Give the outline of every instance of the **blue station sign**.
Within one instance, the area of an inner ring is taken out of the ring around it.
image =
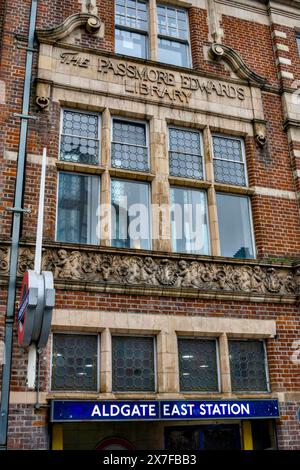
[[[51,422],[98,421],[115,421],[178,420],[225,419],[242,419],[275,418],[279,418],[279,406],[277,400],[234,400],[227,401],[223,400],[201,401],[158,401],[95,401],[53,400],[51,406]]]

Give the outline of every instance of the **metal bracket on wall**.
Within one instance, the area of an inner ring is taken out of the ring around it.
[[[26,115],[28,114],[17,113],[13,113],[13,114],[14,117],[18,117],[22,119],[31,119],[36,120],[37,118],[36,116]]]
[[[27,209],[16,207],[7,207],[6,210],[11,212],[18,213],[31,213],[31,209]]]

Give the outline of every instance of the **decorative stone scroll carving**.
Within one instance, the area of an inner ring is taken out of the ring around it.
[[[239,77],[257,85],[261,86],[261,87],[265,85],[267,81],[266,78],[260,75],[255,72],[246,64],[244,60],[239,53],[232,48],[223,44],[215,43],[211,45],[209,52],[210,57],[215,60],[223,60],[229,64],[232,69]]]
[[[37,30],[37,36],[39,41],[45,43],[55,43],[63,39],[68,36],[77,28],[84,26],[87,31],[92,34],[99,32],[101,37],[105,36],[104,35],[104,24],[98,16],[87,13],[78,13],[70,16],[60,24],[48,30]]]
[[[294,296],[300,294],[300,266],[294,268],[287,266],[263,265],[249,263],[214,261],[192,258],[183,259],[181,255],[167,257],[157,255],[135,254],[113,251],[108,253],[100,250],[81,250],[52,247],[43,250],[42,269],[53,271],[56,282],[74,281],[75,284],[85,286],[90,283],[104,289],[123,286],[123,288],[132,287],[142,290],[147,289],[174,291],[175,295],[188,292],[193,292],[198,295],[205,291],[214,295],[221,293],[261,297],[266,296]],[[22,276],[25,270],[33,268],[34,260],[34,247],[21,247],[19,254],[18,276]],[[0,249],[0,274],[8,275],[8,248]]]

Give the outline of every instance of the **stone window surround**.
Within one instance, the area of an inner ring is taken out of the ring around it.
[[[177,0],[173,1],[165,0],[148,0],[148,47],[149,59],[153,61],[158,61],[158,37],[157,10],[157,4],[161,4],[167,6],[171,6],[179,8],[185,9],[187,13],[187,22],[188,20],[189,13],[188,9],[191,4],[186,2],[181,2]],[[188,58],[191,66],[192,66],[192,62],[190,40],[190,33],[188,30],[188,39],[187,43],[188,47]]]
[[[261,339],[274,338],[276,334],[276,322],[272,320],[234,319],[222,317],[201,317],[146,314],[131,314],[116,312],[99,312],[84,310],[56,309],[53,316],[52,333],[97,333],[101,335],[100,342],[100,390],[95,394],[101,398],[123,398],[126,394],[133,398],[163,397],[179,399],[183,398],[216,396],[222,398],[269,396],[270,392],[246,392],[232,393],[231,388],[228,342],[229,338],[242,339]],[[156,359],[157,389],[156,393],[120,392],[112,394],[111,357],[111,338],[113,334],[134,335],[150,335],[156,337]],[[177,337],[217,338],[219,358],[220,393],[205,392],[180,392],[179,375],[179,363],[177,343]],[[48,398],[53,398],[68,394],[68,392],[50,392]],[[71,398],[79,394],[87,396],[87,392],[69,392]]]
[[[140,181],[148,181],[151,185],[151,204],[170,206],[170,186],[197,188],[206,190],[211,250],[210,255],[215,256],[221,256],[216,197],[216,191],[221,192],[251,196],[255,191],[248,187],[237,186],[214,182],[213,157],[212,134],[216,133],[241,138],[247,137],[244,133],[239,133],[213,128],[209,125],[190,123],[184,119],[160,119],[153,115],[141,115],[137,113],[127,113],[106,107],[97,113],[101,118],[101,125],[100,166],[88,165],[57,160],[56,167],[60,170],[91,174],[101,174],[100,204],[110,205],[110,177]],[[146,173],[114,168],[110,166],[112,123],[113,117],[130,120],[143,121],[147,123],[149,139],[150,167],[150,172]],[[197,129],[201,132],[204,150],[203,161],[205,180],[197,180],[186,178],[170,176],[168,166],[169,162],[168,125]],[[158,233],[158,237],[152,239],[152,250],[157,251],[172,252],[171,228],[170,211],[163,213],[164,224],[160,223],[156,214],[151,213],[152,227],[152,235]],[[111,246],[110,226],[100,224],[100,246]],[[252,229],[253,244],[255,253],[255,237]],[[85,110],[76,106],[75,110]],[[247,155],[245,155],[246,165],[247,169]],[[66,106],[70,110],[70,105]]]

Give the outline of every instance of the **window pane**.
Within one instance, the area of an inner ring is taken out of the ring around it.
[[[176,41],[159,38],[158,41],[158,61],[168,64],[176,65],[184,67],[189,67],[188,52],[188,48],[187,44],[181,43]]]
[[[113,134],[112,153],[111,157],[112,161],[112,166],[119,168],[141,171],[149,171],[148,156],[148,151],[146,143],[146,125],[141,123],[137,123],[119,120],[113,120]]]
[[[74,391],[81,390],[86,390],[97,391],[97,378],[98,374],[97,365],[97,345],[98,337],[95,335],[79,335],[53,334],[53,341],[52,368],[52,390],[70,390]]]
[[[225,183],[236,185],[246,186],[246,178],[245,165],[243,160],[242,141],[239,139],[229,138],[222,136],[213,136],[214,164],[214,169],[215,181]]]
[[[149,199],[149,183],[134,182],[123,180],[112,179],[111,184],[112,226],[112,242],[113,246],[127,248],[133,248],[150,249]]]
[[[115,47],[116,53],[141,58],[147,58],[147,37],[146,35],[128,31],[115,28]]]
[[[298,51],[300,56],[300,35],[297,35],[296,39],[297,41]]]
[[[176,128],[169,128],[169,145],[170,151],[169,155],[170,175],[190,178],[201,179],[203,178],[203,171],[200,138],[200,133],[196,131],[187,130]]]
[[[224,194],[225,193],[217,193],[217,207],[219,226],[219,230],[222,256],[240,258],[254,258],[254,251],[251,222],[250,201],[248,197]]]
[[[218,372],[217,367],[216,344],[216,340],[190,339],[185,339],[182,338],[178,339],[179,359],[180,387],[181,391],[214,391],[218,392]]]
[[[113,336],[112,341],[112,387],[113,391],[155,391],[154,353],[154,339],[150,337],[131,337]]]
[[[184,39],[188,39],[188,29],[187,14],[185,10],[173,7],[169,7],[161,5],[157,5],[157,11],[158,33],[162,35],[172,36],[172,37]]]
[[[57,240],[65,242],[95,244],[98,242],[96,232],[97,219],[96,215],[99,202],[99,193],[100,179],[95,176],[88,176],[70,173],[59,173],[58,203],[57,224]]]
[[[255,340],[243,341],[231,340],[233,341],[229,341],[229,348],[231,375],[232,391],[268,391],[267,377],[266,372],[264,342]]]
[[[148,21],[147,2],[140,0],[116,0],[115,21],[115,25],[125,26],[136,29],[147,31],[148,27]]]
[[[63,112],[63,118],[60,151],[60,160],[76,162],[76,163],[97,164],[99,163],[99,119],[97,115],[87,114],[65,110]]]
[[[178,252],[205,254],[209,254],[209,239],[206,200],[206,195],[204,191],[194,190],[195,189],[175,188],[171,188],[171,217],[172,231],[173,251]]]

